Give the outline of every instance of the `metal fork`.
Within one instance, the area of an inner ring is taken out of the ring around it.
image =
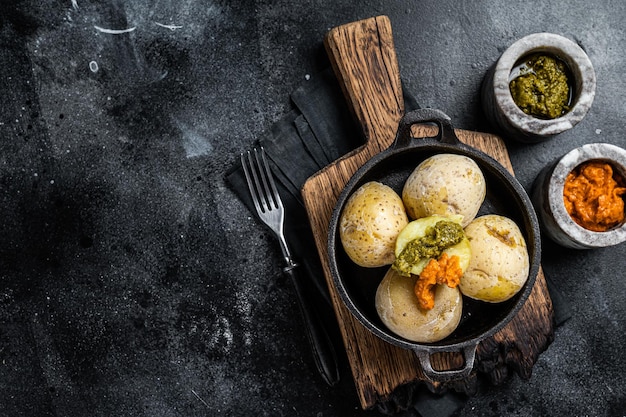
[[[268,164],[264,149],[261,147],[260,151],[256,148],[240,155],[243,169],[254,205],[259,218],[269,227],[278,238],[283,257],[286,264],[282,272],[291,279],[295,288],[303,318],[307,336],[313,352],[315,363],[325,382],[332,386],[339,382],[339,374],[336,353],[328,333],[310,301],[306,296],[297,267],[299,266],[293,259],[285,239],[284,230],[285,211],[272,174]]]

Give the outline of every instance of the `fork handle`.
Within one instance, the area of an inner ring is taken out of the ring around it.
[[[327,331],[309,299],[306,295],[302,286],[302,277],[297,264],[289,261],[289,265],[283,269],[284,274],[288,276],[292,281],[297,294],[300,308],[302,314],[307,337],[311,347],[315,363],[324,380],[328,385],[333,386],[339,382],[339,371],[337,361],[337,356],[333,344]]]

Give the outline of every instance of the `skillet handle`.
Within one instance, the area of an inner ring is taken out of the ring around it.
[[[465,363],[462,368],[442,371],[435,370],[432,366],[430,359],[431,352],[427,350],[420,350],[416,349],[415,352],[421,364],[425,376],[434,381],[443,382],[459,379],[463,379],[469,376],[473,368],[477,346],[477,344],[471,345],[463,348],[463,352]]]
[[[405,114],[400,121],[395,140],[392,146],[394,148],[408,147],[412,139],[411,130],[412,125],[422,123],[434,123],[438,125],[439,129],[437,136],[434,137],[441,142],[455,145],[460,143],[452,125],[450,117],[440,110],[429,108],[423,108],[414,110]]]

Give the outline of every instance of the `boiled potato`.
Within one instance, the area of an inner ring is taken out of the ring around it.
[[[435,214],[444,215],[459,214],[463,216],[462,227],[466,226],[474,219],[484,200],[486,193],[486,183],[482,172],[474,160],[465,156],[453,154],[437,154],[428,158],[418,165],[406,181],[402,193],[402,198],[408,214],[411,219],[417,219]]]
[[[401,231],[396,240],[395,249],[395,254],[398,258],[408,243],[425,235],[428,228],[435,226],[438,221],[443,220],[448,220],[461,224],[463,217],[459,215],[455,215],[447,217],[437,215],[433,215],[412,221]],[[443,253],[447,253],[450,256],[457,255],[459,258],[461,271],[465,271],[469,266],[471,255],[470,243],[465,235],[460,242],[443,250]],[[419,275],[425,267],[431,258],[425,257],[411,267],[411,274]]]
[[[435,291],[435,301],[434,308],[427,310],[420,309],[414,290],[417,276],[404,277],[399,274],[391,267],[377,288],[375,303],[377,312],[383,323],[394,333],[411,341],[425,343],[438,341],[450,335],[457,327],[460,321],[462,313],[462,297],[458,288],[451,288],[446,285],[437,285]]]
[[[378,267],[391,264],[395,259],[395,241],[401,230],[409,223],[401,198],[391,187],[378,182],[368,182],[359,187],[349,198],[340,216],[339,225],[340,239],[346,253],[353,262],[364,267]]]
[[[469,267],[461,278],[460,287],[462,293],[471,298],[494,303],[507,300],[516,294],[522,287],[528,278],[529,270],[529,257],[526,242],[520,230],[515,222],[508,218],[500,215],[491,214],[476,218],[466,227],[465,231],[470,243],[472,255]]]

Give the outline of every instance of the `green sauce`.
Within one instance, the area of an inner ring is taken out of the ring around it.
[[[392,266],[400,275],[409,276],[413,265],[417,263],[424,258],[438,258],[445,249],[459,243],[464,237],[464,232],[461,224],[446,220],[440,220],[433,226],[426,228],[425,235],[408,243],[394,262]]]
[[[510,81],[509,87],[513,100],[524,113],[543,119],[553,119],[561,116],[568,111],[571,94],[567,65],[562,61],[548,55],[532,55],[521,64],[519,68],[520,75]]]

